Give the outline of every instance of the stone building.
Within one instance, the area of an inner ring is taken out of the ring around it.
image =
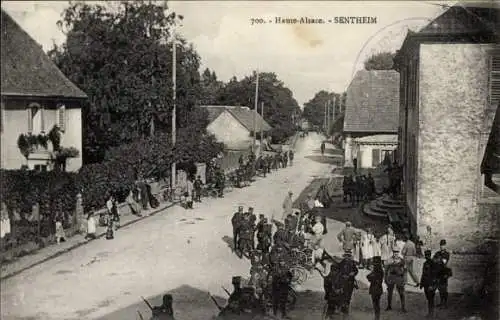
[[[400,74],[399,146],[401,161],[404,165],[403,194],[412,223],[412,232],[422,234],[427,226],[432,226],[437,238],[447,238],[452,250],[473,248],[488,237],[497,237],[499,228],[500,196],[485,184],[485,172],[494,179],[498,169],[481,167],[485,154],[488,139],[497,129],[493,124],[500,97],[500,49],[498,45],[499,9],[493,7],[493,1],[485,5],[475,4],[460,4],[450,8],[418,32],[409,32],[395,58],[395,65]],[[499,161],[494,157],[488,163]]]

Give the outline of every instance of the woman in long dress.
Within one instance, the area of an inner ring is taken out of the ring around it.
[[[381,257],[384,265],[385,265],[387,260],[393,255],[392,248],[394,247],[396,239],[392,228],[393,227],[389,226],[388,225],[386,233],[380,237],[379,242],[381,249]]]
[[[358,232],[356,232],[354,242],[353,259],[356,263],[360,265],[360,268],[362,268],[362,264],[361,266],[362,260],[361,241],[362,235],[360,231]]]
[[[372,257],[373,259],[374,253],[375,237],[373,233],[371,228],[368,228],[366,233],[363,235],[362,242],[362,246],[363,264],[367,267],[365,268],[370,269],[371,263]]]

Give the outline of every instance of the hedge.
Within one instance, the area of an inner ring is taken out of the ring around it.
[[[79,191],[78,175],[74,173],[60,172],[40,172],[24,170],[0,170],[1,178],[0,190],[2,201],[6,204],[13,230],[25,229],[25,232],[16,232],[29,240],[33,233],[38,233],[38,228],[40,225],[40,232],[41,236],[47,236],[55,232],[54,220],[58,216],[63,217],[63,223],[66,228],[70,226],[72,222],[72,213],[74,212],[76,203],[76,197]],[[40,224],[32,216],[32,208],[35,203],[39,203]],[[15,211],[19,214],[15,216]],[[18,240],[24,242],[22,238]]]

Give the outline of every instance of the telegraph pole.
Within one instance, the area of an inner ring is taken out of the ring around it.
[[[324,128],[326,132],[327,120],[327,102],[325,102],[324,118]]]
[[[255,152],[256,134],[256,117],[258,106],[258,97],[259,77],[259,72],[257,69],[256,74],[256,78],[255,97],[255,104],[254,111],[253,124],[253,128],[254,132],[253,133],[252,152]]]
[[[173,29],[173,41],[172,48],[173,52],[172,56],[173,60],[172,71],[172,85],[173,97],[172,95],[173,100],[172,121],[172,145],[175,149],[176,139],[176,59],[176,41],[175,26]],[[171,171],[172,181],[171,179],[172,190],[175,190],[176,184],[176,164],[174,160],[172,163]]]
[[[327,109],[327,121],[326,136],[328,137],[329,132],[330,120],[330,105],[329,107],[331,100],[327,100],[327,105],[326,103]]]
[[[262,119],[260,131],[260,136],[261,144],[260,142],[261,148],[261,152],[262,154],[263,140],[263,130],[264,114],[264,104],[265,103],[261,102],[261,115]]]

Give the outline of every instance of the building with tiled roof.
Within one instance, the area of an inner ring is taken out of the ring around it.
[[[47,140],[47,134],[56,124],[62,130],[61,145],[67,148],[71,147],[78,150],[79,155],[68,160],[66,164],[66,170],[71,171],[78,170],[82,164],[82,127],[81,104],[88,96],[68,79],[64,75],[45,53],[40,45],[33,39],[2,9],[1,14],[1,95],[1,168],[12,169],[19,169],[24,165],[31,169],[50,170],[53,165],[53,153],[52,146],[42,142]],[[23,154],[18,146],[18,140],[28,143],[30,151]]]
[[[498,133],[498,123],[494,121],[500,99],[500,12],[498,1],[458,3],[442,13],[418,32],[409,32],[395,58],[395,66],[401,75],[400,90],[401,95],[399,149],[400,162],[404,164],[403,171],[402,195],[413,234],[424,232],[429,225],[437,238],[447,238],[450,249],[473,250],[488,237],[496,237],[499,231],[500,197],[492,188],[490,183],[498,169],[499,158],[494,156],[494,138]]]
[[[270,125],[263,119],[261,115],[247,107],[235,106],[200,106],[207,110],[209,123],[207,127],[207,131],[215,135],[218,141],[223,142],[227,150],[248,150],[251,146],[253,141],[252,134],[255,124],[255,131],[259,133],[261,132],[266,133],[272,129]]]
[[[359,168],[371,168],[376,167],[387,157],[392,157],[397,145],[399,102],[399,74],[393,70],[360,70],[355,75],[347,89],[343,131],[345,138],[345,166],[350,167],[355,166]]]

